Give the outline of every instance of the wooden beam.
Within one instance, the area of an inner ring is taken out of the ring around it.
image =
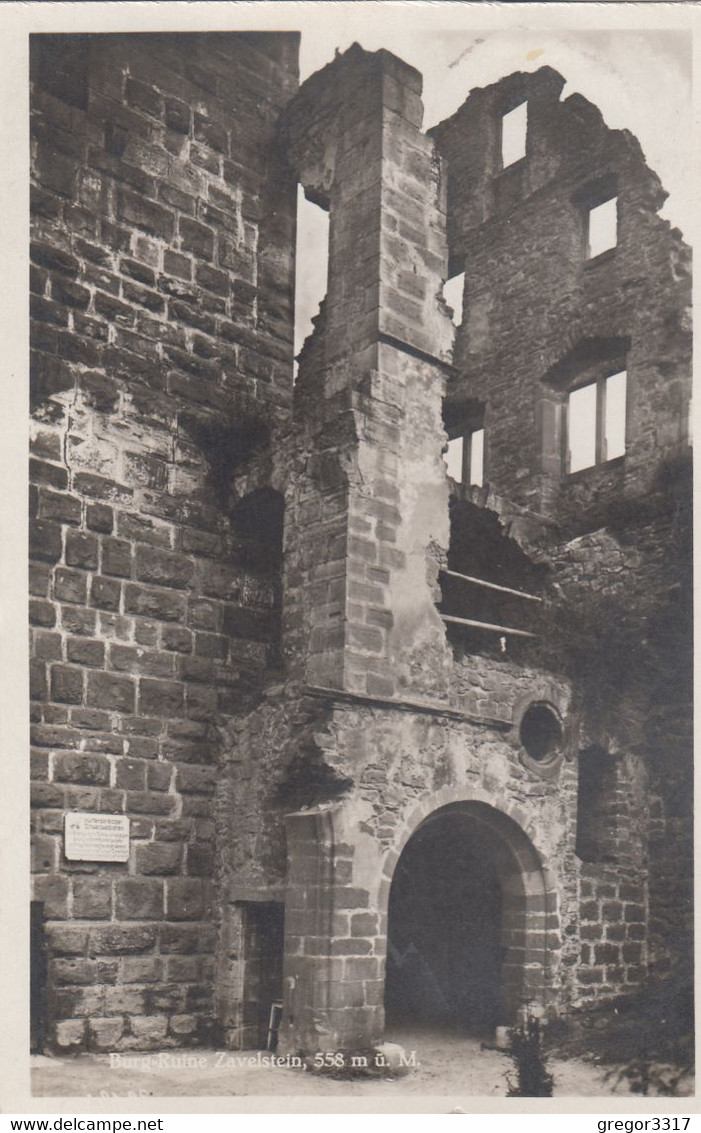
[[[448,623],[486,630],[498,633],[504,635],[518,636],[528,638],[535,638],[539,636],[531,632],[465,618],[444,614],[440,614],[443,621]]]
[[[540,603],[544,599],[535,595],[488,581],[474,576],[470,576],[456,571],[441,568],[440,573],[447,576],[456,578],[483,587]]]

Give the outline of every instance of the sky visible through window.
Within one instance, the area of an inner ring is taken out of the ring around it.
[[[627,376],[625,371],[620,371],[599,382],[594,382],[571,392],[568,399],[567,423],[569,456],[568,471],[572,473],[592,466],[599,462],[615,459],[625,454]],[[599,411],[599,400],[604,397],[603,412]],[[597,431],[601,427],[601,437],[597,438]]]
[[[527,123],[527,102],[523,102],[502,117],[502,136],[501,140],[502,166],[506,167],[522,159],[526,153]]]
[[[616,246],[617,242],[617,198],[613,197],[590,210],[588,214],[588,256],[593,258]]]
[[[446,302],[453,310],[452,321],[457,328],[462,324],[463,318],[463,302],[465,278],[465,272],[460,273],[447,280],[443,287],[443,296]]]

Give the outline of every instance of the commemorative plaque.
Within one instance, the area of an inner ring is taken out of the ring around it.
[[[127,862],[129,855],[129,818],[125,815],[119,815],[73,812],[65,815],[64,830],[64,850],[67,860],[114,862]]]

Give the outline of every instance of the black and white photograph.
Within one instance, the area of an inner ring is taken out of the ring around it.
[[[11,646],[21,751],[8,744],[19,792],[31,790],[31,878],[12,891],[26,925],[27,978],[18,979],[30,1027],[31,1107],[154,1113],[153,1099],[236,1107],[255,1098],[351,1109],[354,1102],[439,1114],[535,1098],[566,1112],[580,1101],[667,1114],[694,1105],[692,394],[691,238],[699,216],[694,168],[693,17],[684,4],[264,3],[253,4],[27,4],[25,116],[29,225],[15,230],[30,292],[25,369],[13,378],[22,414],[10,444],[23,454],[13,509],[22,524],[28,465],[29,654]],[[25,580],[25,535],[5,543]]]

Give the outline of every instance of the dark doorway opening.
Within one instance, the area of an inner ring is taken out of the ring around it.
[[[455,1028],[476,1034],[490,1035],[499,1021],[504,950],[502,944],[502,889],[498,869],[483,829],[460,812],[443,815],[424,824],[407,843],[395,870],[389,899],[389,930],[385,1001],[387,1025],[414,1024]]]
[[[276,1045],[277,1029],[280,1021],[279,1012],[271,1013],[273,1005],[282,1001],[284,938],[284,903],[271,901],[267,902],[245,902],[244,909],[244,992],[243,1020],[247,1044],[263,1050],[268,1046],[271,1021],[275,1024],[270,1043],[272,1049]]]

